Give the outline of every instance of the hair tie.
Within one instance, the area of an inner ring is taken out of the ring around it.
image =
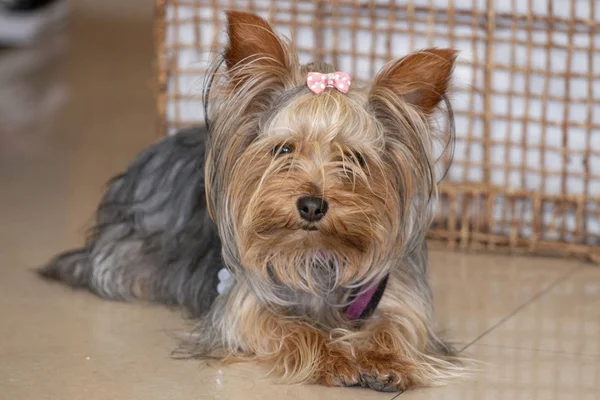
[[[325,74],[316,72],[309,72],[307,76],[307,84],[310,90],[317,94],[321,93],[328,87],[333,87],[343,93],[347,93],[351,84],[351,79],[350,75],[344,72],[338,72],[329,73]]]

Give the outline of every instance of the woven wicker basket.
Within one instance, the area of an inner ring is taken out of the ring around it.
[[[441,195],[429,237],[450,248],[550,255],[567,255],[600,262],[600,13],[598,0],[415,0],[411,1],[355,0],[312,1],[306,0],[157,0],[157,41],[159,94],[158,109],[162,134],[171,133],[181,127],[202,123],[201,89],[208,61],[223,42],[224,9],[246,10],[260,14],[297,45],[301,60],[326,59],[359,80],[369,79],[385,61],[417,49],[429,47],[453,47],[461,51],[456,70],[453,100],[457,140],[454,160],[448,176],[441,186]]]

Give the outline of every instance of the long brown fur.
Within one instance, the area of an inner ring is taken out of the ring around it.
[[[321,63],[300,66],[292,45],[280,39],[262,18],[231,11],[228,15],[229,42],[224,53],[225,69],[216,70],[211,88],[211,144],[207,166],[208,200],[224,243],[224,259],[236,277],[236,284],[226,296],[220,296],[192,345],[195,354],[206,355],[219,348],[230,360],[251,359],[270,366],[277,375],[287,382],[316,382],[328,385],[364,385],[379,390],[397,390],[439,384],[465,373],[452,349],[435,336],[426,270],[425,231],[429,223],[431,202],[436,190],[432,155],[435,136],[428,120],[447,91],[456,53],[451,50],[426,49],[386,65],[369,88],[353,88],[347,95],[331,89],[316,96],[305,87],[306,71],[332,72],[332,67]],[[380,280],[390,273],[389,286],[374,316],[358,324],[344,318],[342,308],[351,288]],[[307,233],[295,207],[296,199],[305,196],[327,199],[331,208],[315,232]],[[280,158],[273,155],[284,146],[294,154]]]
[[[228,361],[254,361],[264,365],[285,382],[307,382],[338,386],[360,385],[384,392],[441,384],[468,372],[457,353],[437,336],[427,275],[426,231],[431,221],[431,207],[437,193],[434,148],[438,136],[431,121],[447,91],[456,54],[453,50],[426,49],[389,62],[365,88],[353,84],[347,94],[330,87],[317,95],[306,86],[307,71],[330,73],[337,69],[319,61],[301,66],[292,44],[278,37],[268,23],[255,15],[231,11],[227,15],[228,44],[215,64],[206,88],[208,132],[189,130],[167,138],[142,153],[123,174],[113,180],[98,210],[96,225],[86,246],[59,255],[41,270],[41,275],[114,299],[141,299],[181,306],[199,320],[198,328],[182,348],[188,356],[215,357]],[[344,311],[356,293],[386,280],[388,285],[375,312],[362,320],[351,320]],[[307,218],[300,202],[307,199],[319,205],[319,219]],[[220,269],[228,268],[234,280],[218,295]]]

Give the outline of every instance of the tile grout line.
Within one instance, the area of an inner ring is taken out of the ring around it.
[[[576,273],[584,268],[581,264],[571,269],[551,283],[545,288],[541,290],[523,303],[506,316],[476,337],[459,350],[459,353],[464,351],[497,328],[533,302],[537,300],[546,294],[554,288]],[[406,391],[401,391],[389,400],[396,400]]]
[[[459,353],[464,351],[500,326],[505,322],[527,307],[529,305],[543,296],[584,267],[580,265],[568,271],[563,275],[558,278],[545,288],[520,305],[507,315],[494,324],[476,337],[459,350]]]

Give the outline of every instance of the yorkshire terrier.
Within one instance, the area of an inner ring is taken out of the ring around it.
[[[362,386],[386,392],[440,384],[465,373],[464,363],[454,350],[436,335],[432,314],[432,299],[427,277],[426,231],[430,223],[436,190],[433,114],[445,99],[457,52],[430,48],[388,63],[367,87],[353,86],[351,77],[322,62],[300,65],[292,44],[277,36],[269,24],[259,16],[240,12],[227,12],[228,43],[209,75],[205,91],[207,128],[191,128],[164,139],[142,152],[123,174],[113,178],[97,211],[97,222],[85,246],[59,255],[40,270],[42,275],[111,299],[139,299],[179,306],[200,321],[192,343],[186,347],[192,356],[215,357],[228,361],[251,360],[267,366],[284,381],[320,383],[331,386]]]

